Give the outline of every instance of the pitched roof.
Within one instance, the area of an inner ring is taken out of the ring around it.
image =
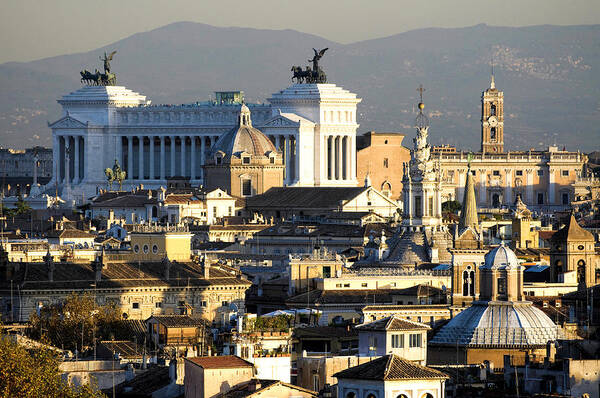
[[[341,202],[349,201],[357,196],[369,188],[363,187],[273,187],[264,193],[246,199],[246,207],[251,208],[338,208]]]
[[[402,358],[394,354],[390,354],[357,366],[352,367],[334,374],[333,376],[337,378],[387,381],[406,380],[439,379],[448,379],[447,375],[434,369],[419,365],[413,362]]]
[[[106,208],[123,207],[127,208],[136,207],[143,207],[148,204],[157,204],[158,202],[157,198],[153,196],[149,198],[148,194],[145,195],[137,193],[135,194],[131,194],[119,196],[111,198],[104,200],[96,200],[90,204],[92,208]]]
[[[319,393],[300,387],[277,380],[252,379],[248,381],[240,383],[223,393],[216,395],[215,398],[242,398],[260,396],[267,391],[277,387],[282,387],[288,390],[294,390],[306,393],[312,396],[317,397]]]
[[[89,233],[78,229],[67,228],[61,231],[52,232],[47,235],[48,237],[52,237],[64,239],[85,238],[95,238],[95,235]]]
[[[251,363],[242,359],[242,358],[232,355],[228,355],[226,356],[207,356],[199,357],[185,358],[185,360],[195,364],[205,369],[216,369],[248,367],[252,367],[255,366]]]
[[[168,279],[165,278],[165,267],[163,261],[144,261],[146,262],[116,263],[109,262],[102,270],[101,280],[96,283],[98,289],[105,288],[126,288],[156,286],[179,287],[192,287],[216,285],[243,285],[250,286],[251,282],[238,278],[233,274],[224,270],[219,267],[211,266],[209,270],[209,279],[204,278],[203,266],[192,261],[186,262],[172,261]],[[20,263],[15,271],[14,282],[19,284],[21,290],[54,289],[90,289],[91,284],[95,282],[95,272],[91,263],[54,262],[53,282],[48,280],[48,272],[46,263]],[[10,289],[10,281],[0,280],[0,290]]]
[[[405,319],[400,318],[394,315],[361,325],[359,325],[356,328],[360,331],[394,331],[417,330],[430,329],[430,327],[422,323]]]
[[[554,234],[551,239],[552,242],[579,241],[594,241],[594,237],[592,233],[582,228],[577,222],[572,212],[568,220],[566,225]]]

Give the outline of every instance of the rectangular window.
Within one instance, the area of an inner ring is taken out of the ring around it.
[[[140,307],[139,308],[139,304],[138,302],[134,302],[133,304],[132,302],[132,308],[135,309],[139,309]]]
[[[216,159],[216,163],[217,165],[221,165],[222,163],[222,157],[217,157]]]
[[[337,283],[339,284],[336,284],[336,288],[342,288],[342,284],[341,283]]]
[[[498,170],[494,170],[493,173],[494,176],[498,176],[500,175],[500,171]]]
[[[562,170],[562,176],[567,176],[568,178],[569,174],[569,170]]]
[[[203,300],[201,301],[200,302],[200,306],[202,307],[206,307],[207,305],[207,301]]]
[[[433,197],[429,197],[428,206],[428,214],[429,216],[433,216],[434,210],[434,202]]]
[[[538,176],[542,176],[544,175],[544,171],[542,170],[538,170],[537,173]]]
[[[370,336],[369,337],[369,350],[371,351],[375,351],[377,348],[377,337],[372,335]]]
[[[523,175],[523,171],[521,170],[516,170],[516,176],[521,176]]]
[[[409,337],[410,340],[409,345],[411,348],[420,347],[421,347],[421,334],[411,334]]]
[[[568,205],[569,203],[569,194],[567,193],[563,193],[562,196],[562,204],[564,205]]]
[[[415,212],[414,212],[416,217],[422,217],[422,205],[421,196],[415,196],[415,200],[414,198],[415,204]]]
[[[537,196],[537,204],[540,204],[538,205],[544,204],[544,194],[542,193],[538,193]]]
[[[228,208],[228,215],[231,216],[233,215],[232,207],[230,205]]]
[[[361,287],[368,287],[368,283],[363,283],[362,282]]]
[[[270,158],[270,163],[273,164],[275,164],[275,158],[273,157]]]
[[[384,168],[388,168],[389,164],[388,158],[384,158],[383,160],[383,164]]]
[[[243,164],[250,164],[250,157],[243,157]]]
[[[323,266],[323,277],[326,278],[330,278],[331,276],[331,267],[329,266]]]
[[[403,348],[404,346],[404,335],[402,334],[393,334],[392,337],[392,348]]]
[[[242,180],[242,195],[245,196],[251,196],[252,194],[252,184],[250,179],[246,179]]]
[[[155,308],[162,308],[162,302],[156,302],[155,304]]]
[[[345,288],[349,288],[350,287],[350,283],[345,283],[344,286]]]
[[[497,279],[497,288],[498,294],[506,294],[506,279],[501,277]]]
[[[183,307],[181,306],[185,306],[185,301],[178,301],[178,306]]]
[[[229,305],[229,302],[227,301],[222,301],[222,306],[225,307]]]

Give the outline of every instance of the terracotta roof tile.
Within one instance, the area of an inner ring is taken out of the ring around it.
[[[390,331],[413,330],[417,330],[430,329],[430,327],[422,323],[405,319],[400,318],[394,315],[386,317],[376,321],[360,325],[356,327],[360,331]]]
[[[392,354],[384,356],[369,362],[344,370],[333,375],[337,378],[387,381],[404,380],[441,379],[448,379],[447,375],[434,369],[426,367]]]

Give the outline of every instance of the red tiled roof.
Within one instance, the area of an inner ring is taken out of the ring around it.
[[[231,355],[226,356],[209,356],[186,358],[186,360],[191,362],[205,369],[217,369],[228,368],[253,367],[252,363],[246,361],[239,357]]]
[[[387,355],[366,363],[346,369],[333,375],[334,377],[338,378],[366,380],[381,380],[385,381],[400,380],[440,379],[445,379],[449,378],[446,374],[431,368],[426,367],[392,354],[393,355]]]

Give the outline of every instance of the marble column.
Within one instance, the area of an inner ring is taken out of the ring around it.
[[[205,162],[206,152],[206,141],[205,136],[200,136],[200,162],[201,166],[205,165],[206,161]],[[200,174],[202,179],[204,180],[204,168],[202,167],[201,168]]]
[[[138,150],[139,155],[138,174],[138,179],[143,181],[144,177],[144,137],[142,136],[138,136],[138,142],[139,142],[138,146],[139,152]]]
[[[295,168],[294,166],[294,181],[299,181],[300,179],[300,169],[299,158],[300,148],[299,139],[295,138],[294,142],[295,146],[294,161]]]
[[[341,137],[336,135],[335,140],[335,179],[337,180],[341,179]]]
[[[128,156],[127,169],[127,173],[126,178],[129,180],[133,180],[133,136],[129,136],[127,137],[128,149]]]
[[[195,180],[196,178],[196,137],[192,135],[191,140],[191,148],[190,155],[191,159],[190,172],[190,180]]]
[[[175,176],[175,164],[176,166],[175,159],[175,136],[170,136],[170,153],[171,157],[170,162],[170,176],[173,177]]]
[[[356,179],[356,139],[355,134],[353,134],[350,139],[351,144],[350,145],[351,168],[351,173],[349,177],[352,181]]]
[[[343,171],[342,176],[344,180],[348,180],[349,178],[349,169],[350,171],[349,162],[350,157],[349,154],[349,147],[348,140],[349,142],[348,136],[344,136],[342,140],[343,152]]]
[[[160,136],[160,179],[163,180],[165,179],[165,155],[166,157],[165,150],[165,136]]]
[[[181,158],[181,162],[180,173],[182,177],[186,177],[186,152],[185,154],[186,148],[186,137],[184,136],[180,136],[181,145],[180,146]]]
[[[149,138],[150,142],[149,153],[149,179],[154,181],[155,177],[155,141],[154,143],[155,138],[154,136],[150,136]]]
[[[73,158],[74,166],[73,181],[74,183],[78,183],[80,178],[79,172],[80,156],[80,141],[79,143],[80,137],[78,136],[74,136],[74,145]]]
[[[327,143],[328,141],[328,163],[327,161],[328,169],[328,179],[332,181],[335,177],[335,165],[334,146],[335,142],[334,141],[334,137],[332,136],[328,136]]]
[[[58,134],[54,134],[53,137],[53,179],[57,184],[60,180],[60,169],[59,165],[60,149],[60,142]]]
[[[117,140],[116,144],[117,150],[117,159],[122,169],[126,168],[125,167],[123,156],[123,139],[121,136],[117,136]],[[84,148],[85,150],[85,145]]]

